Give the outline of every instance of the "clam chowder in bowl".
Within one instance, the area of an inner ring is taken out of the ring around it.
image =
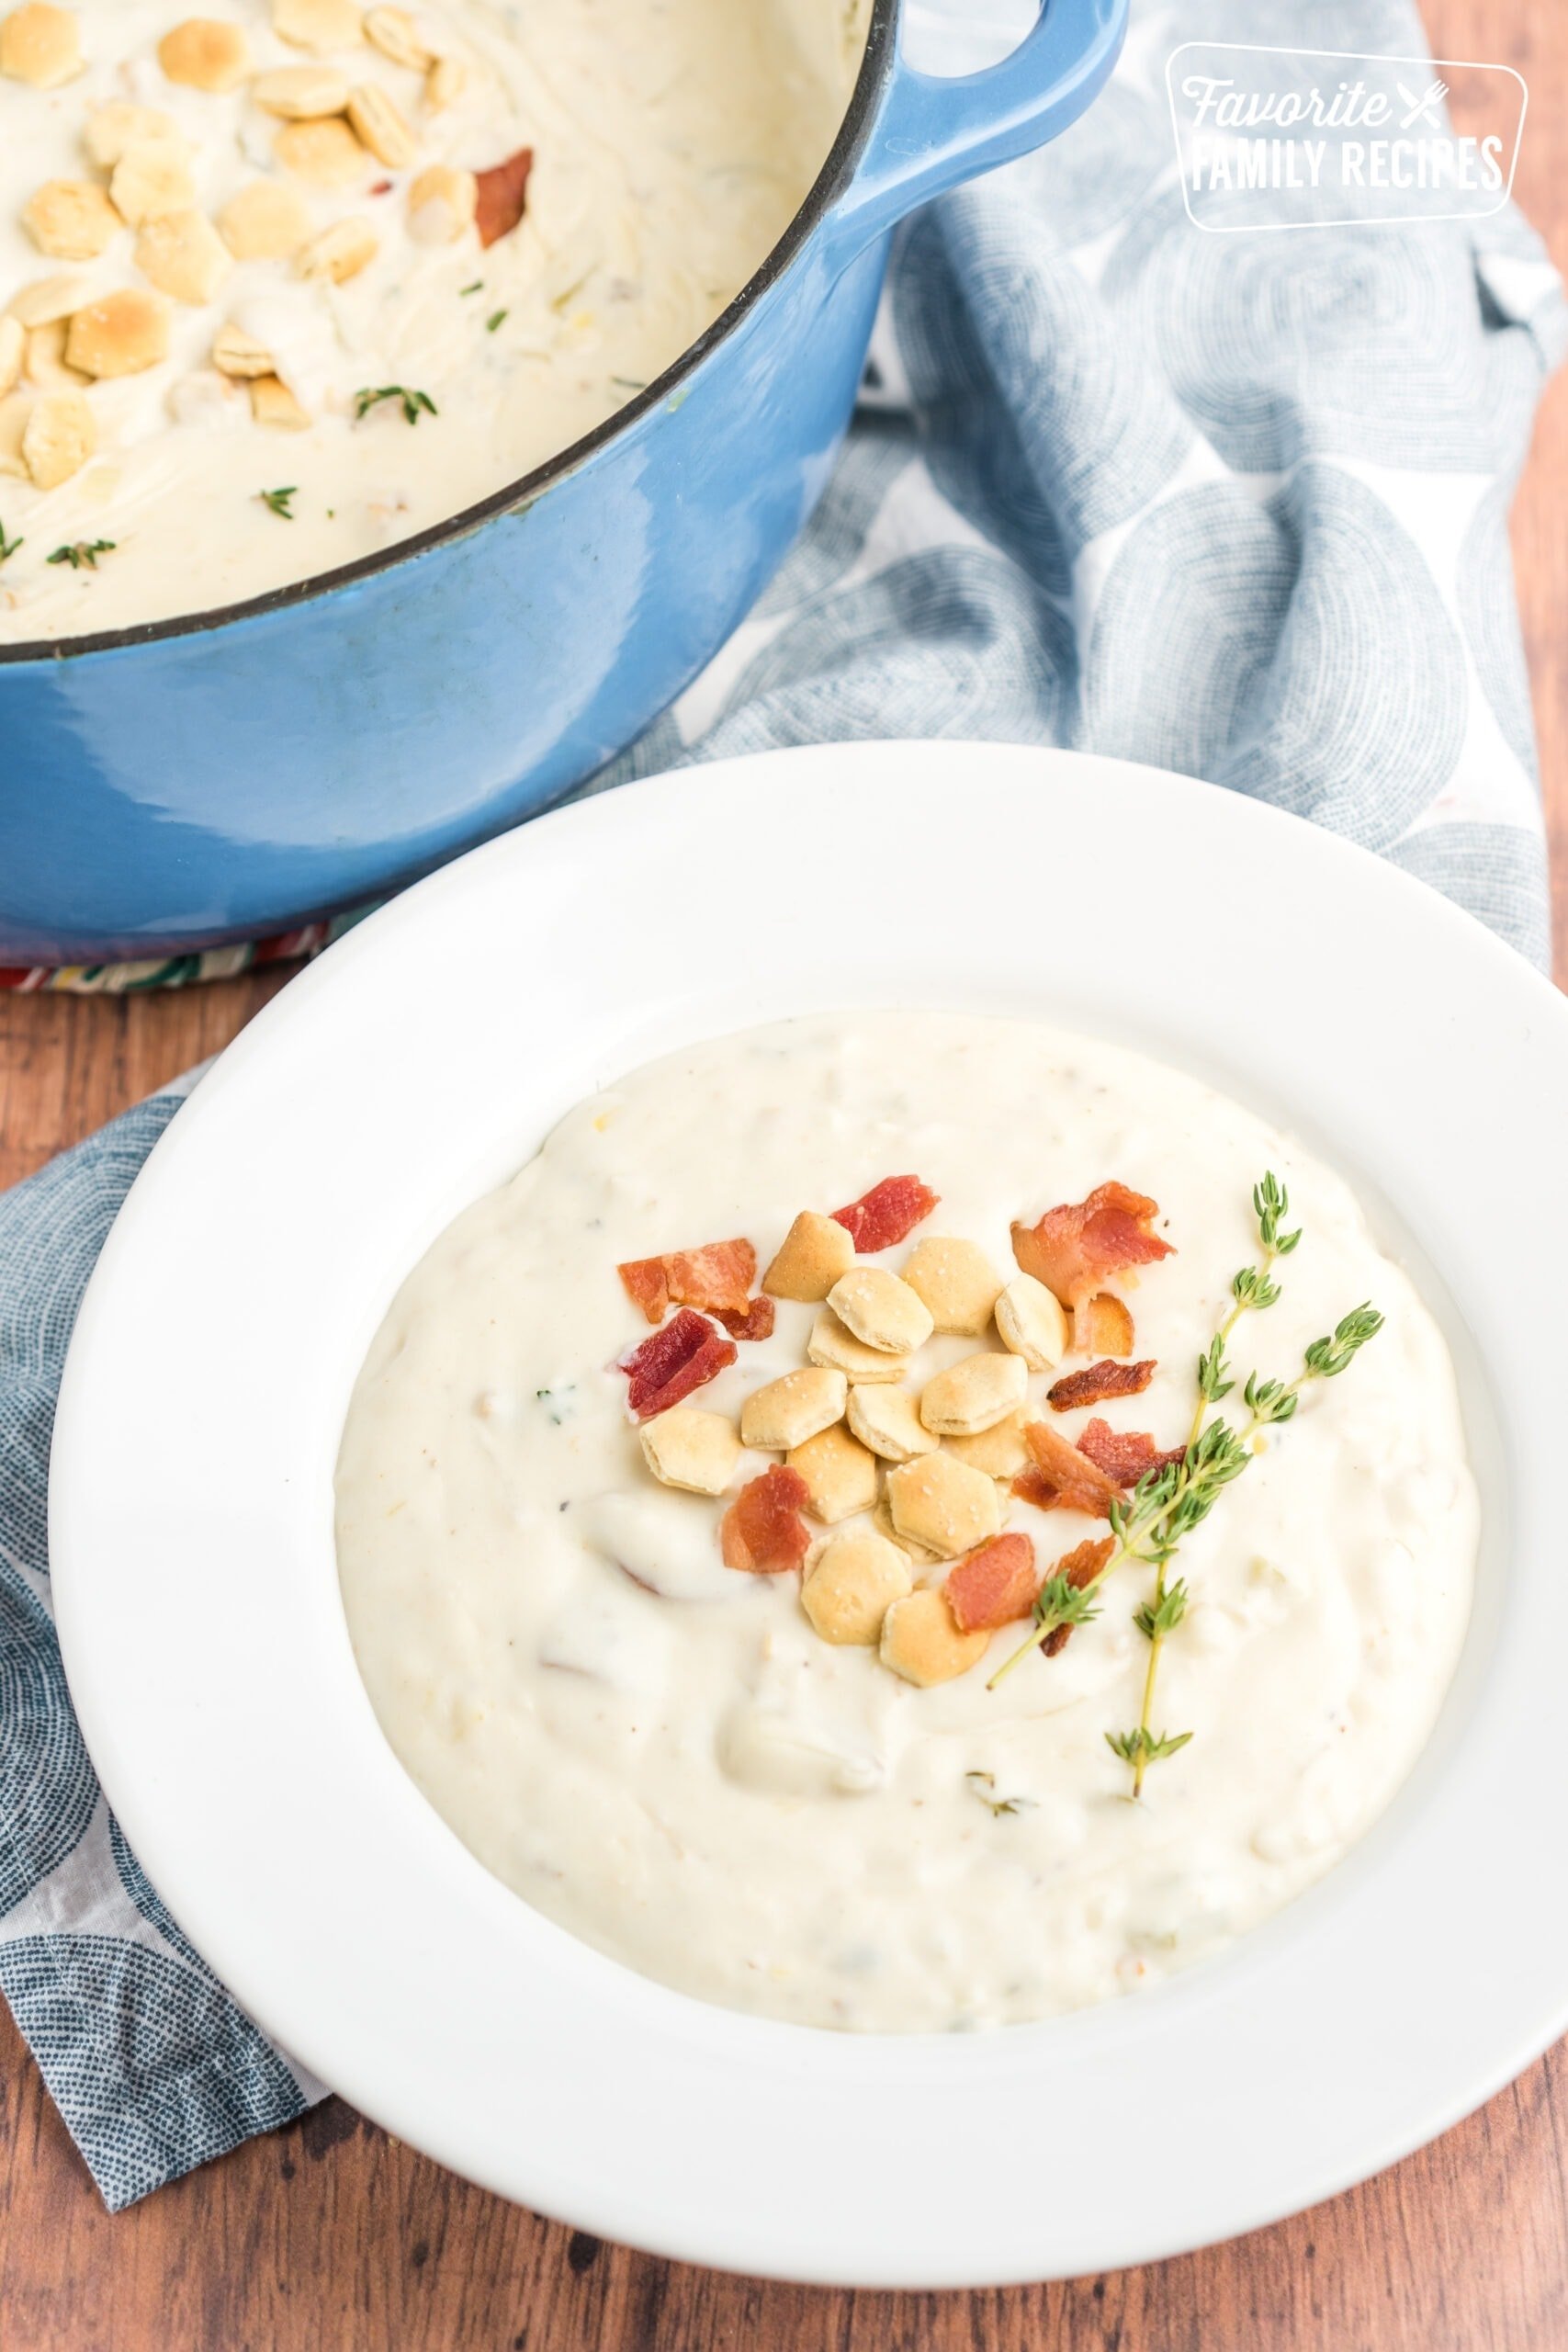
[[[878,2032],[1036,2019],[1150,1983],[1239,1937],[1321,1876],[1377,1817],[1411,1769],[1448,1690],[1470,1614],[1478,1510],[1447,1347],[1407,1275],[1378,1248],[1344,1180],[1284,1132],[1173,1068],[1025,1021],[886,1012],[816,1017],[720,1037],[636,1072],[571,1112],[514,1181],[458,1216],[402,1285],[356,1384],[337,1466],[339,1569],[355,1656],[386,1736],[416,1783],[480,1860],[531,1904],[628,1965],[709,2000],[802,2023]]]

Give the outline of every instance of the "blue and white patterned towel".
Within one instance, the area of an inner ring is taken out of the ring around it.
[[[1179,6],[1138,8],[1124,63],[1100,104],[1058,145],[927,210],[901,238],[862,414],[818,516],[761,607],[671,712],[589,791],[684,761],[824,738],[938,734],[1071,744],[1192,772],[1309,815],[1425,876],[1539,961],[1547,955],[1546,893],[1528,690],[1510,581],[1505,516],[1542,381],[1568,341],[1562,291],[1535,236],[1511,209],[1484,223],[1206,237],[1189,225],[1176,179],[1163,66],[1179,40],[1301,40],[1305,15],[1317,47],[1407,55],[1424,46],[1409,0],[1184,0]],[[50,1618],[44,1487],[53,1402],[76,1304],[116,1209],[179,1097],[146,1103],[0,1200],[0,1984],[105,2197],[115,2208],[296,2112],[321,2092],[240,2013],[182,1937],[107,1816],[71,1713]],[[919,0],[927,39],[1017,20],[1020,0]]]

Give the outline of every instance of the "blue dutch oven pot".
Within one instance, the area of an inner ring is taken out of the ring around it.
[[[808,198],[768,262],[703,338],[626,409],[552,462],[448,522],[372,558],[221,611],[49,645],[0,648],[0,963],[44,964],[149,956],[264,934],[388,891],[547,805],[615,754],[680,693],[743,617],[805,522],[828,477],[855,398],[895,222],[919,202],[1047,141],[1077,119],[1108,78],[1124,34],[1128,0],[1055,0],[1008,61],[964,79],[928,78],[897,57],[898,0],[875,0],[865,58],[841,132]]]

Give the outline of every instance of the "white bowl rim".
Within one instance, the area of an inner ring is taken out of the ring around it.
[[[815,746],[702,765],[570,806],[462,858],[362,924],[263,1011],[184,1106],[133,1187],[82,1304],[59,1404],[50,1498],[55,1606],[72,1690],[95,1764],[134,1849],[186,1933],[277,2041],[384,2126],[478,2182],[601,2235],[717,2267],[827,2284],[992,2286],[1118,2267],[1226,2237],[1319,2200],[1416,2147],[1489,2097],[1568,2027],[1568,1886],[1539,1863],[1554,1826],[1556,1668],[1568,1618],[1550,1523],[1556,1387],[1550,1334],[1568,1324],[1568,1282],[1539,1248],[1502,1263],[1530,1170],[1556,1172],[1568,1147],[1568,1006],[1513,952],[1422,883],[1311,824],[1182,776],[1044,747],[906,742]],[[1382,1824],[1318,1888],[1223,1958],[1132,2000],[1001,2034],[887,2039],[817,2034],[693,2003],[583,1948],[492,1881],[419,1797],[383,1742],[351,1661],[332,1557],[329,1476],[349,1381],[398,1280],[458,1206],[521,1160],[558,1113],[603,1080],[683,1041],[789,1012],[877,1002],[1033,1013],[1163,1053],[1337,1146],[1374,1212],[1444,1293],[1478,1442],[1489,1532],[1475,1628],[1433,1746]],[[820,883],[826,843],[845,873],[876,876],[886,914],[850,926]],[[649,875],[676,875],[708,921],[676,924]],[[931,927],[893,920],[912,891]],[[1126,2165],[1134,2133],[1161,2161]]]

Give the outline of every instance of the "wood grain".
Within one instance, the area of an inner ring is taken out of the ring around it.
[[[924,2297],[791,2290],[665,2264],[597,2243],[474,2190],[331,2101],[300,2124],[242,2150],[114,2220],[104,2213],[10,2021],[0,2009],[0,2346],[18,2352],[313,2352],[323,2345],[369,2352],[556,2352],[586,2346],[614,2352],[1560,2352],[1568,2342],[1568,2198],[1562,2186],[1568,2060],[1561,2047],[1455,2132],[1368,2185],[1293,2221],[1223,2247],[1142,2270],[1010,2293]],[[163,998],[0,1000],[0,1182],[9,1182],[168,1077],[220,1047],[282,982],[276,974]],[[1568,381],[1549,392],[1515,512],[1514,538],[1554,861],[1559,977],[1568,963]],[[1512,62],[1532,92],[1517,192],[1562,266],[1568,259],[1568,10],[1543,0],[1426,0],[1436,53]]]

